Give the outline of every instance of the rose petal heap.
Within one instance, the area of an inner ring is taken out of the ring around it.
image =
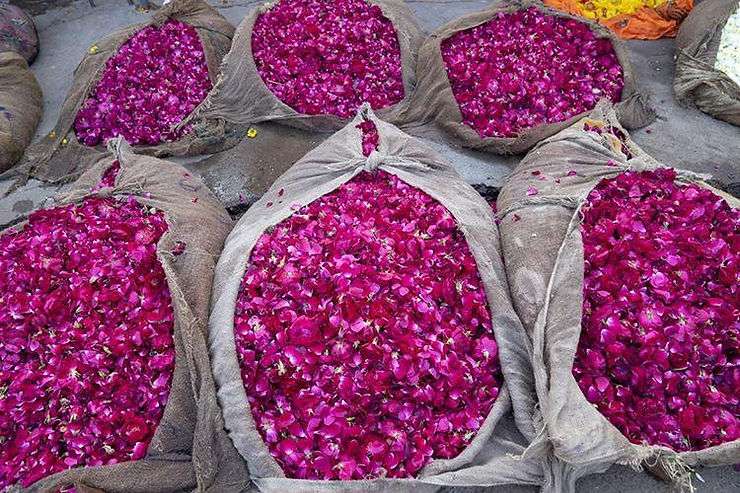
[[[201,103],[212,87],[202,43],[194,27],[176,20],[168,20],[161,26],[148,26],[137,32],[108,60],[101,79],[83,104],[74,122],[75,133],[79,141],[89,146],[101,144],[116,136],[123,136],[131,145],[155,145],[176,140],[189,130],[187,126],[177,131],[173,129]]]
[[[34,212],[22,230],[5,232],[0,238],[0,429],[0,490],[18,482],[25,487],[44,477],[74,467],[112,464],[144,457],[167,402],[174,368],[173,311],[164,272],[156,256],[156,244],[167,228],[163,214],[141,207],[133,198],[126,200],[89,198],[78,204]]]
[[[700,186],[675,184],[676,173],[669,168],[655,171],[623,173],[615,178],[602,180],[590,194],[583,209],[584,285],[582,332],[572,372],[587,399],[633,443],[665,446],[677,451],[699,450],[740,438],[740,299],[738,288],[740,257],[740,210],[732,209],[723,198]]]
[[[120,161],[114,161],[112,165],[104,172],[98,184],[93,187],[92,191],[96,191],[105,188],[114,187],[116,179],[120,171]]]
[[[365,120],[355,126],[362,132],[362,147],[363,155],[367,157],[378,148],[380,137],[376,126],[374,122],[370,120]]]
[[[623,71],[610,40],[596,37],[587,24],[571,19],[546,14],[536,8],[530,8],[510,13],[499,13],[491,20],[479,26],[456,33],[442,43],[442,55],[453,92],[463,117],[463,122],[476,130],[481,137],[515,137],[524,130],[541,124],[560,122],[594,108],[600,97],[619,102],[624,85]]]
[[[434,458],[454,458],[469,444],[490,411],[503,381],[485,292],[473,256],[451,213],[430,196],[383,171],[363,172],[333,192],[302,208],[262,236],[255,245],[238,296],[235,317],[235,340],[244,384],[254,419],[264,441],[288,477],[310,479],[353,479],[412,476]]]
[[[371,5],[365,0],[282,0],[268,11],[261,14],[255,22],[252,37],[253,56],[261,78],[276,97],[299,113],[312,115],[329,114],[345,118],[353,117],[362,102],[369,102],[373,109],[385,108],[401,101],[404,95],[400,46],[393,24],[383,14],[378,6]]]

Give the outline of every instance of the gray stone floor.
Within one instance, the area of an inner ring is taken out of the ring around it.
[[[673,40],[628,42],[628,46],[640,81],[651,94],[660,117],[652,126],[632,133],[635,140],[656,158],[668,164],[714,175],[721,183],[730,184],[740,182],[740,128],[713,119],[694,109],[681,108],[674,101],[671,88],[674,51]],[[18,0],[12,2],[27,6],[34,13],[41,40],[41,52],[33,67],[44,92],[45,114],[36,137],[44,135],[52,128],[62,102],[71,83],[73,71],[87,49],[95,40],[116,29],[145,19],[147,14],[137,12],[124,0],[95,0],[96,8],[91,7],[87,0]],[[237,211],[241,202],[254,200],[279,175],[306,152],[321,142],[325,136],[302,132],[271,124],[257,125],[258,137],[244,140],[233,153],[181,161],[202,177],[226,205]],[[470,183],[497,187],[520,158],[496,156],[452,147],[434,129],[428,129],[428,142],[446,157]],[[49,197],[60,189],[32,181],[18,188],[9,180],[0,178],[0,227],[15,221],[23,214],[47,203]],[[578,492],[668,492],[668,487],[645,474],[622,467],[614,467],[606,473],[583,478],[578,484]],[[486,7],[488,0],[407,0],[428,32],[457,16]],[[740,492],[740,474],[731,467],[700,470],[703,481],[696,481],[697,492]],[[251,0],[210,0],[235,26],[258,1]],[[505,488],[506,491],[533,491],[526,488]]]

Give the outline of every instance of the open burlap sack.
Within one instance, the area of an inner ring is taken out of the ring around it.
[[[99,160],[73,184],[69,192],[55,200],[55,206],[77,203],[87,197],[135,197],[140,204],[163,212],[169,228],[157,245],[157,255],[165,272],[175,316],[174,339],[176,358],[169,399],[145,458],[106,466],[77,468],[55,474],[37,482],[26,490],[33,492],[56,492],[65,485],[75,485],[78,491],[134,492],[241,491],[249,485],[245,468],[239,461],[228,458],[238,456],[226,434],[218,407],[208,353],[206,332],[213,270],[225,238],[233,225],[230,217],[201,181],[179,166],[156,158],[134,154],[119,138],[111,141],[112,151]],[[121,165],[114,186],[91,192],[104,173],[117,160]],[[173,254],[180,241],[185,243],[184,251]]]
[[[224,60],[222,72],[217,85],[202,104],[194,111],[192,119],[239,124],[248,124],[266,121],[275,121],[301,129],[325,132],[333,132],[345,126],[350,120],[333,115],[310,115],[298,113],[275,96],[265,84],[258,72],[252,52],[252,33],[255,22],[262,13],[269,10],[276,2],[267,2],[255,8],[238,26],[234,38],[232,50]],[[418,47],[424,37],[410,9],[402,0],[366,0],[369,4],[378,6],[394,26],[400,46],[402,67],[402,73],[405,95],[401,102],[377,111],[379,116],[390,123],[401,124],[416,84],[416,63]]]
[[[527,151],[538,142],[568,127],[587,113],[582,113],[560,123],[543,124],[524,130],[516,137],[509,138],[491,137],[482,138],[473,128],[463,123],[463,118],[449,82],[441,51],[441,42],[457,33],[484,24],[501,12],[508,13],[534,7],[550,15],[578,20],[588,25],[599,38],[606,38],[611,41],[624,74],[624,86],[621,102],[617,104],[617,112],[622,123],[629,128],[640,128],[655,120],[655,113],[649,105],[648,98],[638,89],[636,75],[629,60],[628,50],[620,40],[606,28],[597,24],[545,6],[540,2],[532,0],[496,0],[485,10],[461,17],[444,25],[431,34],[420,48],[417,72],[417,89],[407,117],[409,121],[427,122],[432,120],[452,137],[453,141],[465,147],[502,154],[514,154]]]
[[[736,0],[704,0],[697,5],[681,25],[676,40],[676,66],[673,87],[677,99],[684,104],[693,104],[702,111],[716,118],[740,126],[740,86],[722,71],[714,69],[723,28],[729,17],[740,8],[740,2]]]
[[[32,139],[43,113],[43,98],[41,89],[34,75],[30,70],[26,61],[20,54],[10,51],[0,52],[0,172],[7,170],[20,159],[26,147]]]
[[[90,92],[97,84],[104,73],[107,62],[131,36],[143,28],[152,25],[159,26],[171,18],[195,26],[204,50],[210,78],[215,85],[221,62],[230,48],[234,29],[231,24],[204,0],[174,0],[155,11],[149,21],[124,28],[109,35],[93,44],[74,72],[74,80],[61,109],[59,118],[53,130],[29,149],[23,163],[25,173],[38,179],[51,182],[68,181],[76,177],[99,158],[104,146],[88,147],[78,141],[73,128],[76,116]],[[159,156],[178,156],[204,154],[219,151],[225,138],[236,138],[233,128],[224,128],[214,123],[218,128],[208,125],[195,125],[192,130],[174,142],[165,142],[155,146],[134,146],[137,153]]]
[[[535,437],[533,383],[529,367],[529,344],[512,307],[500,254],[498,234],[490,207],[458,174],[433,151],[393,126],[378,119],[365,105],[355,120],[304,157],[279,178],[271,188],[240,220],[228,238],[216,269],[209,335],[210,348],[219,401],[229,435],[246,463],[251,479],[261,491],[275,492],[356,491],[434,491],[443,486],[491,486],[501,484],[520,484],[539,485],[542,481],[542,465],[539,459],[524,460],[517,457],[524,449],[495,431],[497,424],[512,408],[517,428],[528,441]],[[428,464],[415,479],[387,479],[340,481],[313,481],[287,478],[263,441],[255,425],[241,376],[234,339],[234,314],[239,288],[254,245],[264,232],[295,213],[298,204],[304,206],[329,193],[364,170],[383,170],[424,191],[447,208],[455,218],[471,249],[487,294],[504,380],[500,394],[486,420],[469,446],[457,457],[447,460],[436,460]],[[366,117],[376,124],[380,137],[379,149],[366,158],[361,150],[361,131],[354,126]]]
[[[740,461],[740,442],[736,441],[694,452],[677,453],[666,447],[632,444],[586,399],[571,372],[580,336],[583,298],[584,256],[580,227],[580,209],[592,189],[604,178],[610,178],[628,170],[649,170],[663,166],[642,151],[620,127],[613,109],[600,103],[590,116],[536,146],[523,160],[505,184],[497,200],[504,258],[514,305],[534,346],[533,366],[539,403],[546,427],[546,445],[551,451],[550,471],[559,487],[550,491],[574,491],[576,479],[585,475],[604,471],[613,464],[629,465],[636,469],[646,468],[684,489],[691,489],[691,467],[733,464]],[[626,146],[634,157],[630,159],[621,150],[623,143],[615,137],[582,130],[585,123],[599,126],[608,125],[624,133]],[[679,170],[679,179],[711,188],[699,176]],[[740,201],[715,189],[734,207],[740,206]],[[528,196],[528,187],[537,187],[538,195]]]

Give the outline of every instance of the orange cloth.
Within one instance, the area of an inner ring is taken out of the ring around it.
[[[665,4],[657,8],[644,7],[631,14],[625,15],[619,15],[606,19],[597,19],[596,21],[612,30],[618,36],[623,39],[658,39],[662,37],[675,37],[680,23],[693,8],[693,0],[668,0]],[[582,0],[544,0],[544,4],[573,15],[582,16],[583,4]]]

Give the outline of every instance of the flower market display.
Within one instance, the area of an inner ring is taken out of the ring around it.
[[[400,44],[392,23],[383,13],[380,7],[365,0],[339,0],[331,2],[320,0],[281,0],[257,18],[252,35],[252,50],[257,69],[265,84],[279,99],[299,113],[312,115],[323,114],[335,115],[342,118],[351,118],[363,102],[368,102],[376,110],[396,104],[404,98]]]
[[[0,173],[12,167],[20,158],[33,137],[37,126],[42,117],[43,105],[43,97],[40,86],[22,55],[13,51],[0,52]]]
[[[501,383],[497,345],[494,338],[484,290],[469,248],[448,211],[426,194],[383,171],[362,174],[300,210],[259,239],[253,250],[236,305],[235,334],[244,384],[256,424],[271,452],[289,477],[308,479],[356,479],[386,477],[411,477],[434,458],[455,458],[475,435],[497,398]]]
[[[262,488],[290,488],[288,480],[376,480],[389,489],[398,481],[455,471],[456,483],[485,484],[489,479],[465,471],[482,443],[490,439],[495,422],[512,399],[515,411],[531,426],[532,411],[519,401],[528,384],[524,368],[512,369],[526,360],[524,334],[507,300],[500,256],[495,252],[497,235],[489,205],[447,165],[434,160],[430,152],[394,127],[375,118],[366,104],[362,114],[291,168],[239,221],[227,242],[216,270],[210,326],[211,355],[225,424],[237,448]],[[384,155],[385,148],[408,149],[408,154]]]
[[[706,0],[697,5],[681,26],[676,40],[677,54],[673,86],[676,97],[680,102],[690,106],[695,106],[702,111],[718,119],[740,126],[740,2],[736,0]]]
[[[740,379],[734,368],[740,363],[740,298],[736,290],[740,264],[740,209],[732,209],[724,199],[699,185],[677,185],[675,171],[663,168],[655,171],[629,172],[601,181],[591,192],[582,209],[583,219],[581,229],[584,247],[584,292],[582,334],[572,372],[585,395],[631,442],[665,446],[677,451],[699,450],[740,438]]]
[[[694,0],[545,0],[545,4],[571,14],[592,20],[604,25],[616,33],[621,39],[655,39],[675,36],[683,19],[687,16],[694,6]]]
[[[503,252],[514,305],[534,343],[534,375],[538,382],[537,395],[556,456],[557,468],[564,477],[577,478],[618,463],[660,470],[661,477],[685,488],[691,487],[693,467],[735,464],[740,453],[738,362],[738,303],[737,286],[740,238],[740,201],[713,188],[689,173],[664,166],[643,152],[618,124],[612,109],[600,104],[592,115],[542,143],[522,161],[503,188],[497,202]]]
[[[49,134],[31,146],[22,163],[27,165],[33,177],[43,181],[67,180],[78,176],[93,164],[108,141],[119,136],[125,138],[139,153],[157,156],[189,156],[216,152],[228,145],[228,135],[232,128],[218,122],[194,120],[196,107],[202,103],[216,81],[221,63],[231,46],[234,28],[222,15],[204,0],[175,0],[155,10],[146,22],[122,28],[91,44],[74,72],[73,82],[60,111],[58,120]]]
[[[402,0],[280,0],[257,5],[238,26],[231,51],[225,61],[219,83],[196,113],[201,120],[225,121],[237,125],[250,125],[261,122],[270,121],[310,131],[333,132],[343,128],[353,117],[362,103],[367,102],[386,121],[396,124],[404,123],[415,84],[417,52],[424,36],[411,10]]]
[[[467,15],[443,25],[428,37],[419,51],[417,90],[407,116],[410,121],[433,121],[459,145],[500,154],[522,153],[586,115],[602,99],[618,105],[621,122],[632,128],[639,128],[652,122],[656,116],[646,96],[637,89],[636,80],[624,44],[605,28],[586,20],[579,20],[530,0],[499,0],[484,10]]]
[[[195,28],[180,21],[170,19],[160,26],[147,26],[136,33],[107,61],[105,71],[90,95],[85,101],[75,119],[74,128],[78,141],[89,146],[103,144],[112,137],[123,136],[131,145],[154,145],[175,140],[188,130],[188,126],[175,130],[175,126],[191,113],[203,100],[212,87],[202,43]]]
[[[27,220],[0,233],[0,378],[0,490],[19,486],[41,491],[79,491],[81,486],[107,491],[122,488],[133,491],[189,491],[204,483],[219,489],[225,484],[234,485],[232,474],[243,474],[239,466],[223,470],[219,461],[228,461],[228,437],[222,429],[208,357],[205,332],[212,268],[230,226],[229,216],[200,181],[175,164],[136,154],[118,138],[112,152],[105,155],[53,202],[53,207],[32,212]],[[219,448],[225,450],[216,460],[212,451]]]
[[[173,311],[164,273],[156,257],[156,244],[168,227],[161,212],[151,212],[132,198],[125,200],[91,198],[79,203],[33,213],[21,230],[0,235],[0,295],[5,308],[0,315],[0,433],[0,488],[19,482],[25,487],[50,474],[78,466],[110,464],[144,457],[169,395],[175,356],[173,341]]]
[[[598,38],[587,24],[571,19],[550,15],[537,8],[531,7],[524,10],[497,14],[486,23],[457,33],[441,42],[442,55],[452,90],[463,117],[463,122],[473,128],[482,138],[489,137],[513,138],[525,130],[542,124],[562,122],[593,108],[599,99],[604,98],[614,102],[620,101],[624,82],[624,75],[610,38]]]

